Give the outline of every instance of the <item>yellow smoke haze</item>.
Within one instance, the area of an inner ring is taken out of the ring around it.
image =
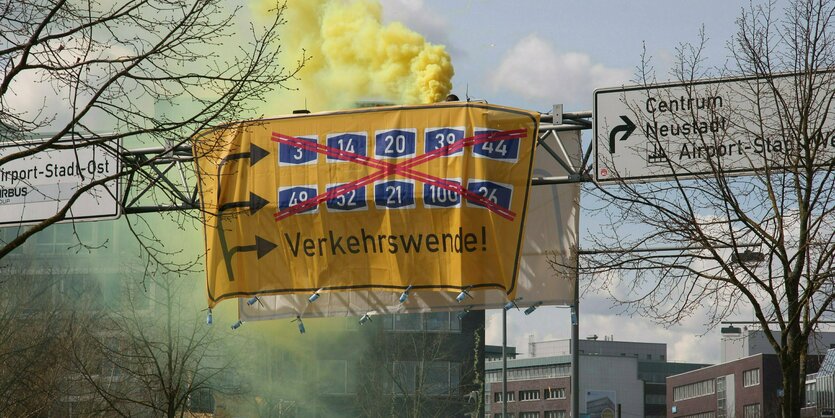
[[[430,103],[443,100],[452,88],[451,79],[454,73],[450,58],[444,46],[430,44],[419,34],[396,22],[386,25],[382,24],[382,7],[377,1],[367,0],[295,0],[288,1],[287,20],[282,39],[288,65],[300,58],[302,49],[311,58],[299,75],[298,96],[306,100],[309,107],[315,111],[350,107],[360,100],[385,100],[400,104]]]

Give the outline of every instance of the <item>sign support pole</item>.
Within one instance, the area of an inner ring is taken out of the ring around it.
[[[579,259],[580,251],[578,245],[575,251],[575,262],[576,270],[574,288],[574,298],[571,310],[571,418],[579,418],[579,324],[579,292],[580,270]]]
[[[502,392],[501,396],[502,402],[502,417],[505,418],[507,417],[507,354],[507,310],[502,308],[502,381]]]

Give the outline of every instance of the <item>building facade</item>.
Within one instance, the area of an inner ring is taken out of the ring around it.
[[[482,414],[483,360],[483,311],[472,311],[463,316],[453,312],[386,315],[375,316],[373,320],[360,324],[357,318],[310,319],[306,321],[307,333],[295,340],[306,343],[303,350],[262,339],[255,340],[248,365],[259,364],[265,366],[247,369],[242,372],[252,375],[251,381],[260,382],[262,403],[257,410],[240,411],[240,399],[226,398],[218,401],[220,416],[274,416],[307,418],[354,417],[465,417]],[[324,327],[329,329],[328,335],[314,334]]]
[[[502,361],[502,346],[490,345],[484,345],[485,361]],[[515,359],[517,356],[516,347],[507,346],[505,352],[506,357],[509,359]]]
[[[812,418],[830,418],[835,416],[835,349],[829,349],[826,354],[818,371],[807,375],[805,385],[805,407],[802,411],[802,416]]]
[[[703,367],[701,364],[671,363],[666,361],[666,344],[616,341],[607,339],[603,340],[580,340],[580,391],[579,398],[581,415],[595,418],[620,416],[625,417],[664,417],[666,408],[666,376]],[[485,411],[488,418],[500,417],[506,399],[508,413],[513,417],[536,418],[568,417],[570,413],[571,387],[570,340],[530,342],[528,357],[508,360],[507,381],[507,394],[502,393],[502,362],[486,362]]]
[[[781,371],[775,355],[755,354],[755,355],[673,376],[667,378],[667,397],[670,401],[670,408],[667,412],[667,418],[758,418],[779,416],[779,400],[781,383]]]
[[[780,398],[782,391],[782,375],[776,353],[761,329],[731,326],[721,328],[721,363],[713,366],[672,376],[667,379],[667,398],[672,401],[666,417],[675,418],[755,418],[780,416]],[[806,409],[803,416],[816,416],[815,404],[825,399],[815,393],[817,385],[828,387],[827,374],[816,374],[829,347],[835,346],[835,333],[821,332],[810,335],[806,368],[809,374],[806,379]],[[773,331],[775,338],[780,339],[780,331]]]
[[[721,328],[721,345],[720,362],[724,363],[761,353],[766,354],[777,354],[761,329],[748,328],[746,325],[741,328],[732,325]],[[807,354],[821,358],[826,354],[827,350],[835,346],[835,332],[813,332],[810,336]],[[782,334],[778,331],[772,330],[775,339],[780,340]]]

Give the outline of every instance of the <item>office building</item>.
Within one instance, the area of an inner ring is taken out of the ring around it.
[[[759,418],[780,416],[780,398],[782,391],[782,374],[777,356],[762,330],[745,327],[740,328],[733,325],[721,328],[721,356],[723,363],[669,377],[667,381],[667,397],[670,401],[667,418],[717,418],[726,417]],[[807,390],[814,390],[819,379],[825,388],[828,374],[815,374],[830,345],[835,344],[835,333],[814,333],[809,344],[806,369],[810,376],[806,377]],[[807,404],[818,401],[814,394],[807,394]],[[780,331],[773,331],[776,339],[780,339]]]
[[[621,417],[664,417],[666,408],[666,376],[705,366],[700,364],[672,363],[666,361],[666,345],[661,343],[651,343],[616,341],[607,337],[602,340],[588,339],[580,341],[580,395],[580,412],[591,417],[617,416],[619,410]],[[486,384],[485,388],[486,416],[497,417],[501,415],[502,405],[507,399],[507,409],[513,418],[567,418],[570,412],[571,388],[571,369],[570,340],[530,342],[527,357],[508,360],[507,381],[507,394],[502,393],[502,361],[487,361],[486,366]]]

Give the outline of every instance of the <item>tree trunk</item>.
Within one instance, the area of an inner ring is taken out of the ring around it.
[[[797,343],[790,338],[787,341],[787,346],[779,357],[782,376],[782,397],[777,400],[781,404],[782,418],[795,418],[800,416],[800,411],[803,406],[803,397],[805,386],[805,377],[803,374],[805,368],[799,361],[805,361],[805,347],[796,347]],[[803,350],[801,356],[796,353],[801,349]]]

